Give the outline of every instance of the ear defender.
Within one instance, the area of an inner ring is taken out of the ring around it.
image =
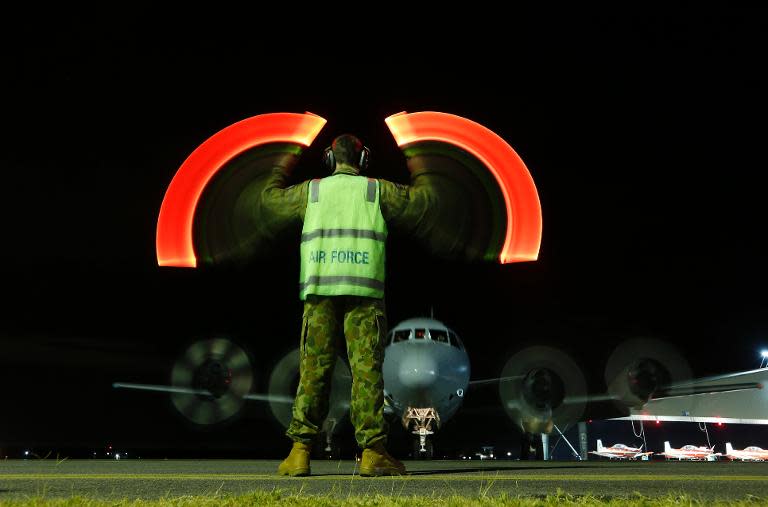
[[[336,167],[336,160],[331,146],[324,149],[322,160],[323,167],[329,172],[333,172]],[[370,149],[363,145],[360,155],[358,166],[361,172],[365,172],[368,168],[370,157]]]
[[[361,172],[365,172],[368,167],[370,156],[370,150],[364,145],[362,150],[361,150],[359,162],[359,167]]]
[[[324,150],[322,163],[324,167],[327,171],[332,173],[335,169],[336,165],[335,157],[331,147],[329,146]]]

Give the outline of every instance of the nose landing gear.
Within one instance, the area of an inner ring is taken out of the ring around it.
[[[434,452],[433,443],[428,437],[434,433],[433,428],[433,423],[437,429],[440,424],[439,416],[434,408],[415,408],[409,407],[406,411],[403,417],[403,425],[408,429],[413,428],[412,433],[419,438],[414,440],[413,451],[413,455],[415,459],[432,459]]]

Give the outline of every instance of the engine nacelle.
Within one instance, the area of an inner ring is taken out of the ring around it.
[[[526,433],[551,433],[555,424],[566,424],[578,421],[583,412],[586,399],[586,382],[581,371],[572,359],[562,351],[549,347],[537,346],[525,349],[511,357],[502,371],[502,380],[500,384],[500,396],[505,410],[510,418]]]
[[[234,417],[241,409],[244,403],[244,398],[250,391],[253,381],[253,373],[252,362],[243,348],[226,338],[216,338],[193,343],[175,363],[171,373],[171,385],[176,390],[171,393],[172,403],[180,413],[196,425],[210,425],[220,423]]]
[[[672,384],[691,379],[691,372],[687,362],[673,346],[661,340],[638,338],[625,341],[617,347],[611,355],[606,365],[605,377],[608,393],[619,408],[626,412],[631,408],[640,408],[656,395]]]
[[[298,348],[287,352],[275,366],[270,376],[268,390],[268,400],[271,411],[276,420],[285,428],[289,426],[292,416],[293,401],[299,381],[300,373],[299,365],[300,361],[300,352]],[[336,425],[349,411],[352,380],[350,369],[339,356],[336,361],[332,379],[328,414],[323,424],[323,428],[330,428],[332,433]]]
[[[665,366],[653,359],[647,358],[641,358],[625,366],[608,386],[608,393],[619,403],[629,408],[640,408],[651,399],[654,393],[658,391],[660,387],[668,385],[671,380],[671,375]]]

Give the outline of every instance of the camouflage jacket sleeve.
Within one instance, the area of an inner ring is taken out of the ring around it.
[[[415,178],[411,185],[400,184],[381,179],[381,194],[380,203],[383,216],[389,226],[399,231],[415,237],[416,239],[425,240],[428,233],[428,224],[430,212],[432,205],[431,201],[432,197],[426,184],[418,178]]]
[[[414,234],[429,213],[430,195],[426,187],[417,180],[411,185],[398,184],[380,178],[381,190],[381,208],[383,216],[389,225],[403,232]],[[261,202],[262,210],[262,219],[268,222],[273,222],[281,227],[302,224],[304,217],[308,195],[309,180],[292,186],[287,186],[288,176],[283,168],[274,167],[263,189]]]
[[[392,229],[405,234],[422,245],[433,255],[448,259],[467,260],[471,261],[483,258],[484,252],[473,243],[473,235],[477,229],[470,220],[469,205],[459,184],[446,177],[438,170],[414,163],[409,165],[412,180],[409,186],[381,180],[381,196],[380,201],[383,216]]]
[[[380,203],[383,216],[389,226],[418,239],[427,239],[430,229],[429,225],[433,196],[429,189],[428,182],[416,177],[410,186],[380,179],[381,192]],[[286,186],[289,176],[283,168],[275,167],[271,172],[263,189],[260,214],[263,226],[268,229],[276,232],[281,229],[296,226],[300,227],[303,222],[308,195],[309,180],[292,186]]]
[[[285,168],[279,167],[274,167],[271,172],[262,191],[262,197],[260,201],[261,208],[260,212],[261,218],[267,228],[276,233],[290,227],[300,227],[304,219],[309,181],[287,187],[288,174]]]

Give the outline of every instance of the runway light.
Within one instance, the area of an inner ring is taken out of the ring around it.
[[[28,450],[27,449],[24,453],[25,456],[28,456],[30,454]]]
[[[511,452],[507,452],[507,455],[508,457],[511,456]]]

